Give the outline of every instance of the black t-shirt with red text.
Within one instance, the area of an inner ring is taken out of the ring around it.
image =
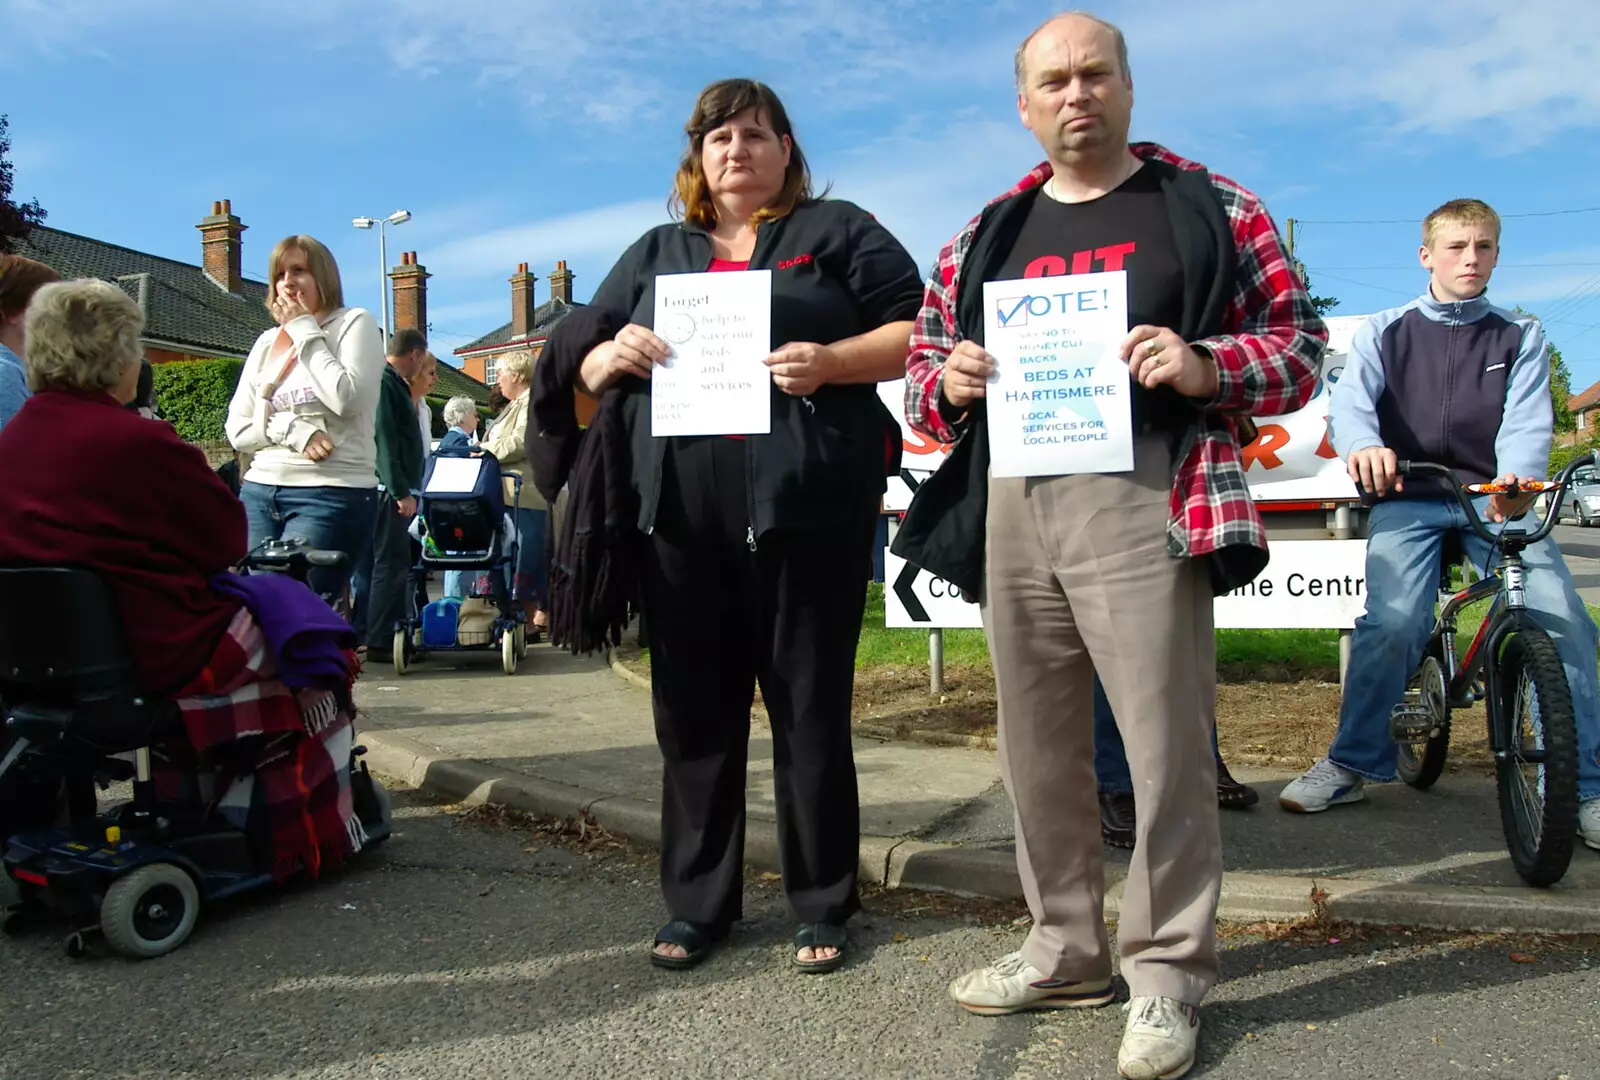
[[[1146,324],[1178,330],[1182,315],[1182,270],[1163,195],[1153,169],[1141,168],[1119,187],[1096,199],[1080,203],[1060,203],[1040,189],[1011,252],[1003,264],[997,280],[1127,270],[1129,327]],[[1131,403],[1136,432],[1146,422],[1159,431],[1177,431],[1186,423],[1192,406],[1167,386],[1150,391],[1134,383]]]

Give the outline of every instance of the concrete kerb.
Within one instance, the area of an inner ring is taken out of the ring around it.
[[[1223,875],[1218,915],[1225,922],[1293,921],[1320,915],[1343,922],[1461,931],[1574,934],[1600,934],[1600,890],[1500,888],[1269,875],[1232,872]],[[469,805],[493,804],[539,817],[580,818],[587,815],[619,837],[641,846],[656,847],[659,840],[659,809],[655,804],[610,792],[600,792],[518,774],[478,761],[453,759],[420,742],[395,733],[367,730],[360,734],[370,768],[419,789]],[[908,838],[865,835],[861,837],[860,870],[863,881],[895,888],[934,891],[1008,901],[1024,898],[1013,852],[1002,849],[930,843]],[[746,860],[755,869],[774,873],[780,869],[775,823],[747,818]],[[1114,919],[1120,911],[1124,870],[1116,864],[1106,865],[1105,912]],[[612,667],[626,680],[648,687],[648,681],[623,667],[612,654]]]

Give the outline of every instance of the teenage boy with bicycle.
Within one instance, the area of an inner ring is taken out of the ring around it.
[[[1372,508],[1368,527],[1366,612],[1357,620],[1337,733],[1326,757],[1283,789],[1278,802],[1287,811],[1309,813],[1362,800],[1366,781],[1391,781],[1397,776],[1397,748],[1389,733],[1390,710],[1402,700],[1430,631],[1442,542],[1447,531],[1456,531],[1474,564],[1483,567],[1490,552],[1450,492],[1438,484],[1396,475],[1399,459],[1430,461],[1452,468],[1464,482],[1544,480],[1553,432],[1549,358],[1540,324],[1492,305],[1485,293],[1499,254],[1500,220],[1488,204],[1461,198],[1442,205],[1424,220],[1419,261],[1430,273],[1429,291],[1409,304],[1373,315],[1356,335],[1346,367],[1330,398],[1331,441]],[[1597,711],[1597,628],[1579,597],[1553,537],[1525,551],[1527,606],[1557,646],[1570,684],[1579,739],[1580,834],[1589,847],[1600,849],[1600,717]],[[1482,515],[1499,524],[1524,511],[1531,499],[1490,495]]]

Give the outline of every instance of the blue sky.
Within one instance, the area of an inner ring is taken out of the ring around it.
[[[327,241],[342,265],[348,301],[378,310],[377,236],[351,228],[351,217],[411,209],[415,220],[390,231],[389,262],[414,249],[428,270],[433,346],[440,356],[509,319],[509,274],[524,260],[543,279],[558,258],[575,270],[575,296],[586,299],[626,243],[661,219],[688,109],[706,81],[735,74],[766,79],[785,100],[817,177],[878,215],[926,268],[945,237],[1038,159],[1037,146],[1017,122],[1009,64],[1015,44],[1056,6],[1016,0],[978,4],[924,0],[638,0],[284,0],[270,5],[168,0],[0,0],[0,110],[10,114],[19,195],[43,202],[51,226],[187,261],[199,261],[198,219],[223,197],[246,223],[245,272],[260,278],[273,241],[303,231]],[[1127,31],[1136,96],[1134,137],[1158,140],[1257,191],[1280,224],[1297,217],[1299,251],[1318,293],[1340,297],[1340,315],[1376,311],[1421,291],[1416,221],[1448,197],[1481,196],[1508,216],[1492,297],[1540,313],[1582,387],[1600,379],[1600,212],[1548,214],[1600,206],[1600,1],[1408,0],[1122,0],[1094,8]]]

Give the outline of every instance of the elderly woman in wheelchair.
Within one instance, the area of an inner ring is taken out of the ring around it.
[[[7,525],[0,533],[0,839],[4,872],[20,897],[3,922],[8,930],[39,914],[74,920],[68,951],[81,956],[93,931],[127,956],[161,956],[187,939],[202,904],[301,873],[318,876],[389,834],[387,799],[356,759],[351,688],[359,668],[349,627],[303,584],[308,567],[342,559],[337,553],[291,552],[272,561],[283,573],[251,572],[243,507],[195,448],[183,442],[169,425],[122,408],[137,392],[142,311],[123,291],[105,282],[83,279],[43,287],[28,307],[25,369],[33,395],[0,434],[0,503]],[[93,786],[133,777],[133,800],[97,816]],[[64,787],[71,794],[68,826],[54,829],[56,801]]]

